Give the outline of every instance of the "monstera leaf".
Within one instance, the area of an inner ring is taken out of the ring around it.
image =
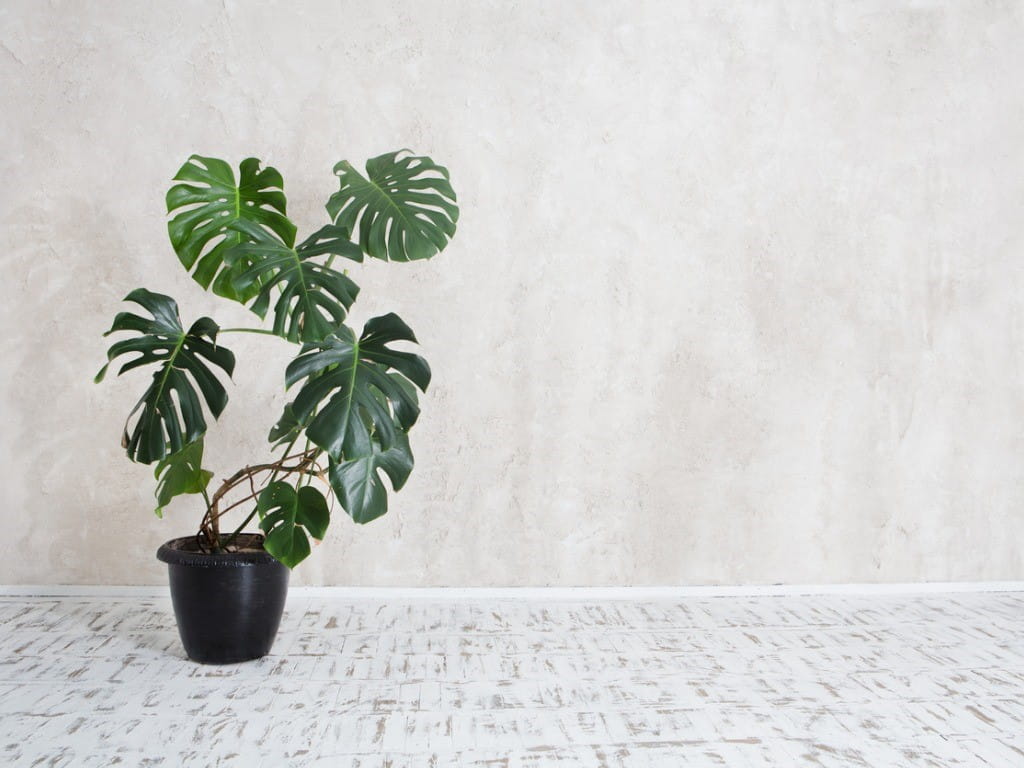
[[[247,241],[230,249],[225,257],[233,270],[240,270],[232,283],[241,296],[256,292],[250,309],[263,319],[273,299],[274,333],[294,342],[318,341],[327,337],[342,323],[359,290],[358,286],[341,272],[312,260],[317,256],[327,254],[362,261],[362,252],[348,238],[348,230],[331,225],[322,228],[294,249],[252,222],[239,221],[231,225],[244,235]]]
[[[388,343],[401,340],[415,342],[415,335],[397,315],[389,314],[369,320],[358,340],[347,326],[339,326],[335,333],[322,341],[304,345],[301,354],[286,368],[286,386],[290,387],[302,380],[307,379],[291,405],[295,418],[301,423],[307,423],[306,436],[336,461],[367,455],[368,448],[363,434],[366,430],[385,452],[401,440],[400,434],[410,429],[418,418],[419,410],[414,386],[425,392],[430,380],[430,369],[425,360],[415,354],[389,349]]]
[[[241,302],[249,301],[259,290],[258,282],[250,284],[240,293],[233,282],[242,268],[229,268],[224,261],[225,253],[232,247],[246,241],[246,233],[231,226],[240,221],[272,231],[289,247],[294,243],[295,227],[286,216],[286,202],[281,174],[271,166],[260,171],[260,161],[250,157],[241,163],[238,183],[230,166],[222,160],[194,155],[178,171],[174,181],[182,182],[171,187],[166,196],[168,213],[178,212],[167,224],[172,245],[184,267],[191,271],[195,280],[206,289],[212,286],[216,294]]]
[[[378,470],[383,470],[390,480],[394,490],[399,492],[412,472],[414,461],[406,432],[398,431],[390,448],[384,450],[379,443],[371,437],[364,425],[359,438],[362,442],[358,450],[363,453],[357,458],[344,460],[339,462],[329,459],[329,478],[331,486],[342,506],[356,523],[365,524],[385,514],[388,508],[387,492]]]
[[[214,473],[202,468],[203,440],[200,439],[184,447],[181,451],[166,456],[157,463],[154,474],[158,482],[155,494],[157,500],[156,515],[162,518],[164,510],[173,498],[179,495],[204,493]]]
[[[261,517],[260,528],[266,533],[264,549],[289,568],[293,568],[310,554],[310,545],[305,531],[318,540],[323,538],[329,523],[329,511],[326,500],[320,491],[310,486],[304,486],[296,490],[285,481],[277,481],[268,485],[260,494],[257,507]]]
[[[111,362],[121,355],[138,353],[119,368],[118,374],[145,365],[156,364],[153,381],[129,415],[121,442],[132,460],[147,464],[182,450],[186,444],[194,442],[204,435],[207,427],[199,393],[214,417],[218,417],[226,405],[228,393],[206,363],[212,363],[231,375],[235,364],[234,354],[216,344],[218,324],[204,316],[185,331],[181,323],[176,302],[168,296],[137,288],[124,299],[139,304],[152,315],[152,320],[129,312],[119,312],[106,335],[121,331],[135,331],[142,335],[114,343],[108,350],[108,363],[96,374],[95,381],[102,381]],[[133,427],[128,426],[137,413],[137,418]]]
[[[346,161],[339,162],[333,170],[340,180],[340,190],[332,195],[326,205],[333,222],[355,234],[358,221],[358,238],[361,249],[373,258],[401,262],[430,258],[443,249],[454,235],[459,212],[447,169],[434,163],[429,157],[403,155],[409,150],[402,150],[367,160],[365,177]]]

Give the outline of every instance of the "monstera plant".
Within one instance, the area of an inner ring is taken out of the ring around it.
[[[245,555],[259,549],[290,569],[310,554],[309,538],[322,539],[330,521],[333,498],[356,523],[366,523],[386,513],[389,499],[382,473],[397,492],[414,468],[408,434],[420,415],[416,391],[425,392],[432,376],[425,359],[394,345],[417,341],[411,328],[394,313],[371,318],[358,333],[345,323],[360,289],[340,266],[370,258],[396,262],[426,260],[445,248],[455,233],[458,211],[447,168],[404,150],[369,159],[363,173],[344,160],[333,168],[341,187],[326,201],[329,222],[296,244],[297,228],[288,217],[281,174],[252,157],[241,162],[237,178],[228,162],[194,154],[179,170],[166,196],[170,242],[182,265],[204,289],[244,305],[270,327],[222,328],[208,316],[183,324],[177,303],[169,296],[138,287],[125,298],[143,310],[118,313],[108,333],[128,334],[108,348],[108,362],[95,377],[100,381],[113,361],[120,363],[118,374],[145,367],[153,378],[129,415],[122,444],[132,461],[154,465],[158,516],[175,496],[201,495],[205,511],[196,536],[166,544],[204,566],[227,554],[246,564]],[[203,466],[207,414],[218,419],[229,401],[224,379],[233,375],[236,356],[222,343],[225,335],[239,332],[270,334],[300,347],[284,373],[284,386],[293,396],[269,431],[269,457],[244,467],[212,487],[213,473]],[[243,519],[230,533],[223,528],[221,519],[234,510]],[[242,532],[256,518],[263,535]]]

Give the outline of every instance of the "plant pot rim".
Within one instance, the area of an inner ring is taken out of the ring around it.
[[[181,565],[193,567],[222,568],[244,567],[279,563],[274,557],[262,549],[263,535],[255,533],[243,533],[237,538],[241,541],[246,541],[251,545],[258,544],[261,549],[211,554],[198,551],[195,535],[171,539],[160,546],[157,552],[157,559],[171,565]]]

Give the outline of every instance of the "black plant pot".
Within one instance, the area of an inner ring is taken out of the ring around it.
[[[159,548],[157,558],[168,565],[171,596],[181,639],[189,659],[204,664],[231,664],[259,658],[270,652],[280,623],[287,594],[289,570],[262,549],[262,535],[242,534],[237,539],[242,551],[220,554],[205,554],[199,551],[195,536],[173,539]]]

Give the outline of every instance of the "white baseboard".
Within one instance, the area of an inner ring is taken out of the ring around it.
[[[658,601],[686,598],[831,595],[914,595],[964,593],[1024,592],[1024,581],[1002,581],[998,582],[947,582],[854,584],[658,586],[608,587],[359,587],[333,586],[325,587],[293,586],[289,591],[293,596],[338,600],[493,600],[599,601],[605,600]],[[0,597],[63,597],[107,599],[160,598],[169,596],[167,586],[59,585],[0,585]]]

